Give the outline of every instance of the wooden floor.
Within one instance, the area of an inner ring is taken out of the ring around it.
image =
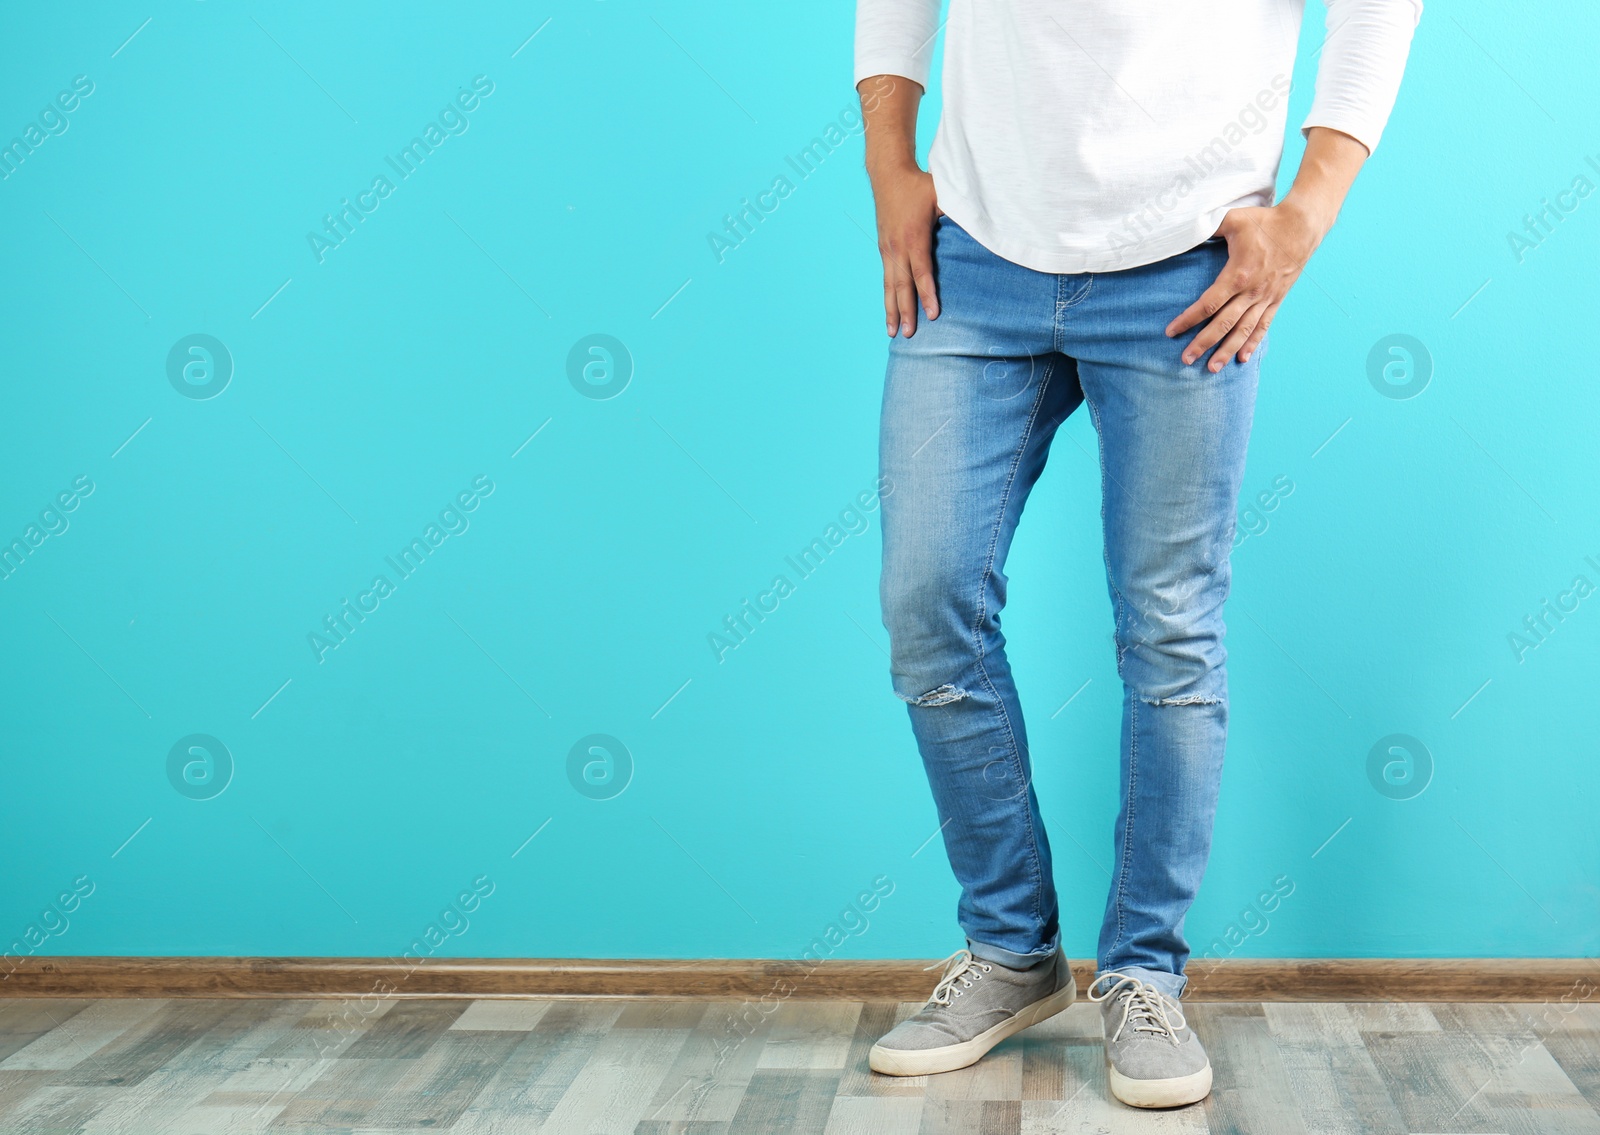
[[[760,1010],[726,1002],[492,1000],[0,1000],[0,1134],[196,1135],[285,1131],[740,1135],[811,1132],[826,1135],[1045,1133],[1548,1133],[1600,1135],[1600,1005],[1195,1003],[1186,1009],[1212,1055],[1216,1087],[1203,1106],[1145,1114],[1119,1106],[1107,1093],[1097,1011],[1084,1003],[1004,1044],[973,1069],[921,1079],[878,1078],[865,1069],[869,1044],[916,1006],[891,1003],[793,1002]]]

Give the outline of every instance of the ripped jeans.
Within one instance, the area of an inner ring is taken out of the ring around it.
[[[883,497],[882,617],[890,633],[893,689],[906,703],[939,815],[945,847],[961,891],[957,917],[975,955],[1015,967],[1054,952],[1060,939],[1050,849],[1032,781],[1029,746],[999,622],[1008,587],[1004,567],[1015,528],[1061,422],[1085,403],[1098,436],[1104,555],[1113,612],[1117,667],[1123,684],[1120,812],[1116,821],[1111,886],[1098,943],[1098,970],[1134,973],[1173,997],[1182,993],[1188,948],[1181,929],[1207,863],[1223,759],[1227,719],[1223,607],[1230,586],[1229,556],[1263,345],[1246,364],[1229,363],[1217,374],[1180,358],[1194,331],[1169,340],[1163,328],[1213,282],[1226,260],[1226,245],[1214,240],[1155,264],[1114,272],[1063,276],[1036,272],[993,255],[948,218],[940,219],[934,254],[942,313],[891,344],[881,426],[881,473],[895,487]]]

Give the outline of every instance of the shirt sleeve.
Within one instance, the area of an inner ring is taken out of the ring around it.
[[[939,0],[857,0],[854,83],[873,76],[886,74],[906,77],[927,90],[935,35],[938,30]]]
[[[1413,32],[1421,17],[1422,0],[1326,0],[1326,35],[1319,65],[1312,108],[1302,127],[1302,133],[1314,126],[1328,127],[1347,133],[1362,143],[1370,153],[1375,150],[1393,107],[1410,49]]]

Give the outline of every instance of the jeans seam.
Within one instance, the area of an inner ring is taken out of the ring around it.
[[[1112,951],[1120,946],[1125,936],[1125,899],[1136,807],[1138,739],[1138,697],[1130,697],[1130,731],[1127,815],[1123,827],[1122,853],[1119,864],[1119,876],[1117,882],[1117,935],[1112,945]]]
[[[1109,534],[1106,528],[1106,499],[1108,475],[1099,409],[1085,390],[1084,399],[1089,408],[1095,429],[1101,477],[1102,500],[1101,504],[1102,548],[1108,585],[1113,597],[1115,654],[1118,673],[1122,676],[1125,657],[1125,646],[1123,640],[1123,621],[1127,602],[1116,582],[1111,563]],[[1137,776],[1137,697],[1130,697],[1130,721],[1128,793],[1128,815],[1124,827],[1122,847],[1115,884],[1115,906],[1117,922],[1117,934],[1103,962],[1108,961],[1110,952],[1120,945],[1125,935],[1125,900],[1130,840],[1134,811],[1135,788]]]
[[[1086,282],[1070,300],[1064,297],[1068,275],[1057,274],[1057,290],[1052,329],[1052,347],[1059,353],[1063,353],[1065,329],[1061,318],[1067,310],[1080,304],[1089,294],[1095,281],[1095,276],[1091,274]]]
[[[1024,781],[1018,742],[1003,701],[999,696],[988,673],[981,629],[986,615],[987,586],[992,576],[999,535],[1003,525],[1018,468],[1030,440],[1053,373],[1053,366],[1047,364],[1036,397],[1012,460],[993,530],[977,595],[977,615],[972,630],[976,665],[1008,738],[1014,770],[1020,783]],[[1035,919],[1038,926],[1043,924],[1040,896],[1043,881],[1036,833],[1037,823],[1027,796],[1028,786],[1023,786],[1023,803],[1029,815],[1030,865]]]

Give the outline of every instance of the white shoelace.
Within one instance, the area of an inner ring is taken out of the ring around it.
[[[1104,976],[1105,988],[1098,995],[1092,985],[1087,998],[1092,1002],[1103,1002],[1120,993],[1125,994],[1122,1017],[1110,1038],[1114,1042],[1120,1037],[1124,1028],[1132,1028],[1135,1032],[1164,1037],[1176,1046],[1180,1044],[1177,1031],[1186,1027],[1186,1020],[1176,1001],[1167,997],[1154,987],[1131,975],[1110,973]]]
[[[963,989],[969,988],[986,973],[992,970],[992,965],[975,958],[968,949],[962,948],[946,958],[927,967],[924,971],[944,968],[944,973],[930,997],[930,1004],[949,1006],[954,998],[960,996]]]

